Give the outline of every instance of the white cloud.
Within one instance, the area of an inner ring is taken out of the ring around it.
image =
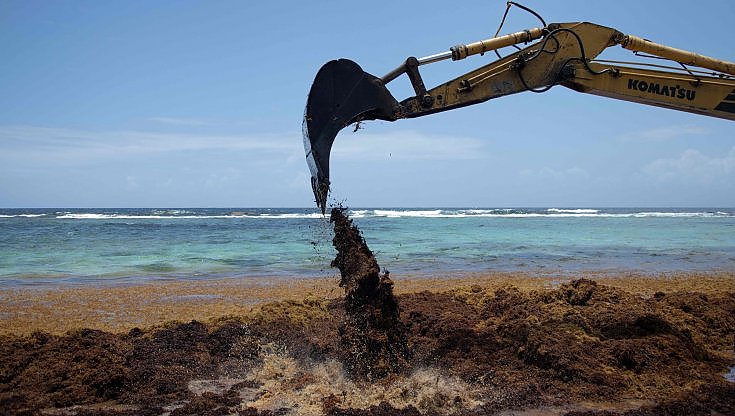
[[[168,154],[184,151],[205,151],[210,150],[231,151],[272,152],[290,155],[296,152],[303,152],[302,147],[297,135],[221,135],[165,133],[158,133],[135,131],[94,131],[59,128],[51,128],[27,126],[17,127],[0,126],[0,159],[17,162],[21,160],[44,162],[51,164],[70,164],[93,160],[98,162],[107,159],[117,159],[142,156],[152,154]]]
[[[728,153],[719,157],[715,156],[711,157],[703,154],[697,150],[693,149],[689,149],[683,152],[680,157],[668,159],[658,159],[650,163],[643,167],[643,172],[653,178],[660,181],[692,181],[700,183],[707,184],[719,181],[728,182],[732,182],[735,171],[735,145]]]
[[[489,141],[475,138],[427,135],[416,131],[395,131],[379,134],[358,132],[353,134],[346,128],[336,139],[332,151],[333,159],[338,158],[342,160],[385,160],[389,158],[401,160],[467,160],[481,158]]]
[[[132,175],[128,175],[125,179],[125,188],[128,190],[135,190],[139,188],[139,182],[137,177]]]
[[[709,130],[701,126],[689,125],[676,125],[672,126],[666,126],[650,129],[632,132],[622,135],[620,138],[625,141],[639,140],[658,141],[663,141],[672,140],[680,137],[689,136],[699,136],[708,134]]]
[[[151,117],[147,119],[150,121],[165,124],[183,126],[208,126],[214,124],[207,120],[198,119],[192,118],[184,118],[162,117]]]
[[[0,154],[9,159],[26,158],[44,159],[50,163],[83,161],[87,159],[119,158],[186,151],[205,151],[209,150],[263,152],[279,153],[279,160],[289,164],[302,161],[304,154],[301,135],[297,133],[274,135],[225,135],[162,133],[139,131],[97,131],[27,126],[0,126]],[[346,128],[335,141],[332,152],[333,159],[348,160],[385,160],[390,157],[400,160],[463,160],[480,158],[487,141],[462,137],[432,136],[412,131],[399,131],[382,134],[366,133],[351,134]]]
[[[519,172],[519,176],[524,179],[528,179],[536,181],[545,181],[550,180],[560,181],[572,179],[578,179],[589,178],[589,174],[585,169],[578,167],[574,167],[563,169],[556,169],[545,167],[537,170],[531,169],[524,169]]]
[[[238,170],[230,168],[216,171],[211,173],[205,178],[203,178],[203,187],[210,189],[226,189],[231,184],[238,183],[240,180],[242,175]]]
[[[291,180],[287,183],[287,187],[299,190],[305,190],[311,192],[311,185],[310,175],[308,170],[301,170],[294,173]]]

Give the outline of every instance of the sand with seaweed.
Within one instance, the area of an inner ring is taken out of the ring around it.
[[[372,327],[349,328],[360,314],[380,312],[380,307],[355,312],[350,296],[343,296],[335,278],[310,280],[238,279],[87,288],[3,290],[0,321],[0,414],[98,415],[362,415],[385,414],[426,415],[542,414],[575,415],[735,414],[735,384],[722,377],[735,362],[733,351],[735,327],[735,273],[644,276],[606,272],[560,276],[542,276],[507,274],[453,276],[431,279],[395,277],[395,312],[388,308],[390,325],[403,345],[400,354],[379,355],[384,371],[367,374],[346,348],[370,348],[354,341],[358,332],[377,341],[382,335]],[[364,276],[388,282],[372,267]]]
[[[733,336],[735,325],[735,294],[732,275],[709,276],[706,289],[697,277],[627,279],[617,286],[614,279],[578,279],[560,284],[540,278],[532,286],[509,284],[510,279],[476,278],[473,283],[397,295],[411,355],[406,373],[370,382],[350,379],[344,370],[339,328],[346,318],[343,299],[320,294],[251,306],[219,319],[167,324],[119,332],[83,328],[63,334],[39,332],[2,336],[0,408],[4,414],[161,414],[171,409],[174,414],[205,414],[196,408],[215,414],[366,414],[377,412],[413,414],[484,414],[513,409],[543,408],[561,414],[572,411],[593,412],[609,409],[630,414],[666,414],[665,409],[692,406],[692,414],[733,414],[735,387],[722,376],[733,363]],[[641,290],[622,289],[632,281],[640,281]],[[688,283],[700,290],[687,290]]]

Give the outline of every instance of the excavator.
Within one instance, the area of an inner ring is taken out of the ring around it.
[[[542,26],[504,35],[491,38],[471,43],[454,46],[447,51],[420,58],[409,57],[399,66],[382,77],[377,77],[366,72],[356,63],[348,59],[332,60],[323,65],[317,74],[309,92],[302,128],[306,158],[311,174],[311,183],[317,206],[325,212],[330,185],[329,166],[331,148],[339,131],[354,123],[370,120],[394,121],[404,118],[413,118],[455,109],[522,92],[542,93],[558,85],[580,92],[735,121],[735,64],[657,43],[607,27],[588,22],[554,23],[548,24],[535,12],[517,3],[508,1],[506,11],[514,4],[532,13],[541,20]],[[498,59],[433,88],[427,90],[418,67],[446,60],[456,61],[494,51]],[[618,45],[646,58],[659,58],[658,63],[594,60],[606,49]],[[385,86],[403,74],[407,75],[415,95],[398,102]],[[504,57],[497,50],[513,46],[518,50]]]

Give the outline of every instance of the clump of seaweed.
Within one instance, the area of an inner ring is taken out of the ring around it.
[[[339,328],[341,344],[341,358],[348,372],[355,377],[369,379],[381,378],[406,369],[408,352],[404,329],[401,324],[398,302],[393,294],[393,284],[388,272],[381,274],[377,260],[367,245],[359,230],[346,215],[344,208],[332,208],[330,222],[334,224],[334,233],[333,244],[338,253],[330,265],[339,269],[341,276],[340,285],[345,291],[345,321]]]
[[[529,414],[566,413],[577,416],[708,414],[735,415],[735,384],[722,376],[734,365],[732,349],[735,323],[735,294],[730,291],[670,291],[663,284],[653,297],[582,278],[552,288],[530,290],[491,282],[440,292],[425,291],[400,295],[399,341],[404,335],[411,352],[406,371],[376,381],[376,373],[364,360],[382,350],[347,350],[373,344],[355,342],[357,322],[345,312],[355,304],[311,298],[273,303],[242,316],[218,319],[212,322],[172,323],[115,334],[86,328],[63,334],[0,335],[0,414],[25,415],[52,414],[116,416],[158,415],[170,412],[171,416],[240,414],[253,416],[294,415],[449,415],[478,416],[527,409]],[[356,365],[374,379],[344,376],[343,363]],[[403,355],[384,355],[389,364],[405,363]]]

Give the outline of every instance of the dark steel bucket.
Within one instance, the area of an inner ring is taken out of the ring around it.
[[[329,176],[329,161],[331,149],[335,138],[339,131],[350,124],[364,120],[382,120],[393,121],[397,119],[398,103],[384,85],[381,79],[363,71],[357,63],[347,59],[332,60],[322,66],[316,76],[309,93],[303,121],[302,130],[307,163],[311,172],[311,182],[317,205],[324,214],[330,185]]]

